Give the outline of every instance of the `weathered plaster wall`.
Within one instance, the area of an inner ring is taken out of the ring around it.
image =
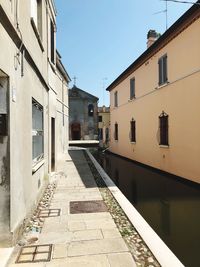
[[[9,151],[8,134],[4,136],[0,134],[0,234],[0,247],[5,247],[8,245],[10,238],[9,234],[10,208],[10,184],[9,163],[10,154]],[[1,72],[0,75],[0,114],[8,114],[8,78],[4,77],[1,77]]]

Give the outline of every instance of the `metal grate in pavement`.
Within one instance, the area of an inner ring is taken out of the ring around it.
[[[102,201],[96,200],[92,200],[94,201],[74,201],[70,202],[70,212],[71,214],[84,213],[91,213],[102,212],[106,212],[108,211],[106,206],[104,202]]]
[[[39,217],[45,218],[50,217],[55,217],[60,216],[61,209],[46,209],[44,210],[40,210],[38,216]]]
[[[43,262],[47,262],[51,260],[52,246],[52,244],[48,245],[41,245],[27,246],[22,248],[16,261],[16,263],[30,263]]]

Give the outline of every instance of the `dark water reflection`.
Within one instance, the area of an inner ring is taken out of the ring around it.
[[[141,165],[109,153],[103,154],[96,151],[92,151],[95,157],[114,182],[145,219],[163,240],[181,261],[186,267],[200,267],[199,252],[200,254],[200,185],[180,179],[171,175],[164,174],[151,168],[148,168]]]

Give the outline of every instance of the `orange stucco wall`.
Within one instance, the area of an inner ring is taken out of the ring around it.
[[[200,183],[200,51],[199,47],[200,41],[200,19],[198,19],[169,43],[159,51],[143,65],[118,85],[110,92],[111,112],[111,136],[110,149],[112,152],[174,174]],[[161,147],[158,140],[159,128],[159,123],[158,118],[163,110],[169,115],[169,147]],[[168,62],[168,83],[160,87],[158,85],[158,59],[166,53]],[[129,138],[130,128],[130,122],[133,117],[136,122],[136,143],[131,143]],[[135,88],[136,98],[130,101],[130,79],[135,77]],[[118,122],[119,141],[114,141],[114,123]],[[118,90],[118,108],[114,107],[114,92]]]

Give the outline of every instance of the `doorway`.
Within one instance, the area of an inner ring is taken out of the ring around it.
[[[71,126],[71,134],[72,140],[80,140],[81,136],[81,128],[80,123],[73,123]]]

